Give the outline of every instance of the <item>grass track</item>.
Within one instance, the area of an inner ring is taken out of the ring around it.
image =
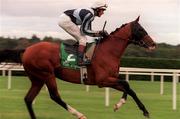
[[[85,92],[85,87],[82,85],[72,84],[64,82],[57,80],[59,91],[62,98],[69,104],[74,107],[78,110],[83,113],[90,119],[145,119],[142,114],[142,113],[137,107],[131,97],[128,97],[127,103],[117,112],[113,112],[113,105],[118,101],[122,94],[122,93],[111,89],[110,98],[110,106],[105,108],[104,103],[104,89],[100,89],[95,86],[90,87],[90,92]],[[174,111],[172,109],[172,83],[168,82],[164,83],[164,95],[159,95],[159,82],[137,81],[130,81],[130,86],[134,89],[141,100],[145,105],[149,111],[151,115],[151,119],[179,119],[180,115],[180,82],[177,87],[177,99],[178,97],[177,106],[178,110]],[[0,77],[0,119],[30,119],[26,108],[23,99],[31,83],[27,79],[27,77],[13,77],[12,84],[12,89],[7,91],[7,77]],[[37,119],[77,119],[71,115],[62,108],[52,101],[50,99],[48,93],[43,88],[36,99],[34,107],[36,113]]]

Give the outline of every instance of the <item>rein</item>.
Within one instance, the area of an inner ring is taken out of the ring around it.
[[[135,36],[133,35],[138,34],[136,33],[140,30],[138,29],[141,28],[138,24],[137,26],[137,23],[132,22],[131,27],[132,32],[131,33],[131,38],[128,40],[136,45],[143,46],[144,47],[148,47],[149,46],[143,39],[144,37],[148,35],[146,31],[142,28],[144,31],[141,35],[141,38],[138,38],[141,40],[136,40]]]
[[[126,39],[127,38],[123,38],[119,35],[120,36],[116,35],[113,35],[113,33],[117,32],[122,28],[126,26],[128,24],[123,24],[120,28],[119,30],[119,28],[117,29],[108,36],[109,37],[111,37],[117,39],[124,40],[122,41],[129,40],[126,42],[130,43],[134,43],[133,44],[141,46],[146,47],[148,48],[149,46],[149,42],[147,42],[143,40],[145,36],[146,37],[148,35],[146,31],[138,24],[134,23],[136,22],[131,22],[130,26],[131,28],[131,35]],[[95,50],[93,54],[92,59],[95,57],[96,53],[97,49],[98,50],[101,39],[97,41],[97,44]],[[138,34],[140,29],[144,30],[144,32],[143,32],[138,36],[136,36]],[[106,24],[106,21],[103,28],[103,31]],[[136,40],[138,39],[135,37],[139,37],[137,38],[141,40]],[[103,40],[107,40],[109,39],[105,39]]]
[[[127,39],[116,36],[111,36],[117,39],[124,40],[125,40]],[[128,37],[128,39],[129,39],[129,38]]]
[[[100,43],[103,38],[99,38],[97,41],[97,44],[94,52],[91,60],[95,57],[96,52],[99,47],[99,45]],[[107,21],[105,21],[102,31],[104,31],[107,23]]]

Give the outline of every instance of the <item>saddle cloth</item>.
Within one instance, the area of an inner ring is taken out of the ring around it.
[[[78,56],[77,58],[78,52],[78,44],[71,44],[63,43],[62,41],[60,49],[61,53],[61,63],[63,67],[74,69],[79,69],[80,67],[79,68],[77,60]],[[94,47],[95,49],[96,43],[94,42],[90,43],[88,43],[87,46],[85,56],[89,59],[91,60],[94,52]]]

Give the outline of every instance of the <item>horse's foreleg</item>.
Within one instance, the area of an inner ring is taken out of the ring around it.
[[[143,112],[143,115],[147,117],[149,117],[149,113],[143,104],[139,99],[136,94],[130,87],[128,82],[123,80],[119,80],[119,84],[122,85],[126,93],[130,95],[134,100],[138,106]]]
[[[110,87],[124,92],[123,95],[117,104],[114,105],[114,111],[117,111],[124,103],[125,105],[125,103],[127,99],[127,94],[123,87],[119,85],[118,79],[119,81],[119,79],[115,77],[109,77],[105,80],[103,80],[103,81],[98,83],[98,86],[101,87]]]
[[[35,115],[32,107],[32,103],[34,99],[38,94],[44,83],[39,83],[41,82],[37,83],[32,82],[32,85],[24,99],[28,110],[31,117],[31,119],[36,119],[36,116]]]
[[[139,99],[136,94],[132,89],[129,89],[128,94],[133,97],[133,98],[138,106],[143,112],[143,115],[149,118],[149,113],[143,104]]]
[[[101,87],[110,87],[124,92],[123,96],[125,97],[121,98],[123,100],[121,100],[116,104],[119,106],[115,106],[115,110],[114,108],[115,111],[124,104],[128,93],[132,98],[133,98],[138,106],[143,112],[144,116],[149,117],[149,113],[146,109],[142,102],[139,99],[136,94],[130,87],[128,82],[124,80],[119,80],[118,78],[114,77],[109,77],[105,80],[101,80],[103,81],[99,80],[102,82],[99,82],[98,86]]]
[[[69,105],[64,102],[61,98],[59,94],[57,89],[57,85],[55,79],[55,77],[54,77],[50,78],[50,79],[46,81],[46,84],[48,88],[51,99],[60,105],[69,112],[73,115],[77,117],[79,119],[87,119],[83,114],[79,112],[75,109]]]
[[[114,111],[117,111],[120,107],[121,109],[122,105],[126,103],[127,97],[127,93],[124,92],[123,95],[117,104],[114,105]]]

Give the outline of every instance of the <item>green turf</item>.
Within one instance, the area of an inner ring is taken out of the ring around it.
[[[118,101],[122,94],[123,93],[110,89],[110,106],[105,108],[104,103],[104,88],[100,89],[95,86],[90,87],[90,92],[85,92],[85,86],[63,82],[59,80],[57,80],[58,86],[61,97],[69,104],[84,114],[90,119],[145,119],[142,114],[142,113],[137,107],[131,97],[129,97],[127,102],[121,109],[116,112],[113,112],[113,105]],[[178,99],[177,104],[177,110],[175,111],[172,110],[172,82],[166,82],[164,86],[165,90],[164,91],[164,95],[159,95],[159,86],[160,86],[159,82],[137,81],[130,81],[130,86],[134,89],[141,100],[145,105],[149,111],[151,115],[151,119],[180,119],[180,82],[177,87]],[[29,79],[28,81],[26,77],[13,77],[12,82],[12,89],[7,90],[7,77],[0,77],[0,119],[30,119],[25,105],[23,99],[30,85]],[[37,98],[34,107],[36,113],[37,119],[77,119],[71,115],[62,108],[52,101],[49,97],[48,92],[43,88]]]

